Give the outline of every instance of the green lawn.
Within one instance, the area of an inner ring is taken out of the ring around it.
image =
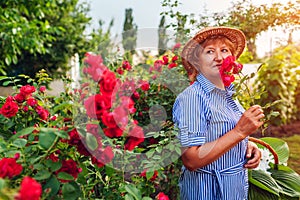
[[[290,167],[299,174],[300,174],[300,135],[292,135],[294,136],[280,138],[287,142],[289,147],[290,153],[290,157],[288,161],[288,166]]]

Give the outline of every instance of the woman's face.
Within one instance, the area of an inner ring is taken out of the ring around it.
[[[200,50],[199,55],[198,70],[209,80],[214,83],[220,79],[222,79],[220,77],[219,70],[221,66],[223,61],[227,56],[232,55],[228,45],[226,45],[223,41],[219,40],[212,40],[207,43],[206,43],[204,47]]]

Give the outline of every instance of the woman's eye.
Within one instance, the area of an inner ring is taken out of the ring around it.
[[[207,53],[208,54],[210,54],[214,52],[212,50],[208,50]]]
[[[226,53],[230,50],[227,49],[222,49],[222,52]]]

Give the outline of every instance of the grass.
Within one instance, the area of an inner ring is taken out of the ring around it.
[[[290,156],[288,162],[288,166],[298,173],[299,175],[300,173],[300,153],[299,155],[300,149],[300,135],[292,135],[294,136],[287,137],[283,137],[280,139],[282,139],[287,142],[287,143],[289,147],[290,152]]]

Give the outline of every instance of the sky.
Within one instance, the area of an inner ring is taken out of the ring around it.
[[[123,25],[125,18],[125,8],[132,8],[133,12],[134,23],[138,26],[139,33],[138,36],[138,46],[150,48],[157,46],[157,30],[161,16],[160,14],[163,10],[161,4],[162,0],[80,0],[80,2],[86,2],[90,4],[91,10],[89,14],[92,18],[92,25],[88,29],[98,28],[98,22],[100,19],[104,21],[104,28],[106,28],[111,20],[114,19],[114,23],[112,30],[113,35],[118,35],[120,38],[123,29]],[[232,5],[232,1],[237,1],[235,0],[179,0],[181,4],[178,8],[184,14],[189,14],[193,13],[197,16],[199,14],[204,12],[205,8],[209,11],[214,12],[219,12],[226,11]],[[265,32],[258,36],[257,41],[258,50],[257,52],[258,56],[262,56],[276,46],[276,45],[280,40],[288,38],[288,32],[269,30],[271,31]],[[269,0],[265,1],[259,0],[252,0],[253,3],[257,4],[277,2],[285,3],[289,0]]]

